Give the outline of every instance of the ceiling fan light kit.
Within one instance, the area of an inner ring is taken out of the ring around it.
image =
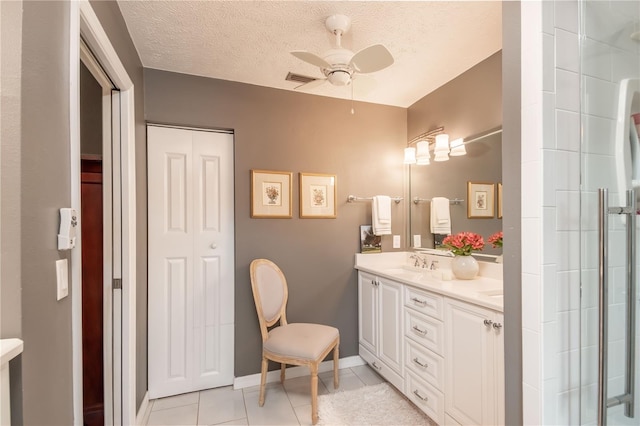
[[[305,51],[292,51],[291,54],[301,60],[318,67],[325,77],[299,86],[295,88],[305,90],[317,87],[327,81],[331,84],[337,86],[343,86],[351,84],[358,75],[376,72],[388,67],[393,64],[394,60],[390,52],[381,44],[372,45],[361,50],[354,54],[351,50],[342,47],[341,43],[342,35],[350,29],[351,19],[344,15],[337,14],[328,17],[325,22],[326,29],[335,36],[335,47],[327,51],[321,56]]]

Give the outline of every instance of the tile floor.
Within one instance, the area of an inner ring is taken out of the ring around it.
[[[311,414],[309,376],[304,376],[285,380],[284,385],[279,382],[267,384],[265,406],[258,407],[259,386],[235,390],[230,386],[159,399],[150,401],[151,410],[145,425],[311,425]],[[366,365],[340,369],[340,383],[339,390],[351,390],[384,382],[383,378]],[[336,392],[333,386],[333,371],[319,373],[318,390],[319,395]]]

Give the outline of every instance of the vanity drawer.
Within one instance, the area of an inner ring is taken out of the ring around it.
[[[444,362],[443,358],[425,348],[409,339],[405,339],[405,366],[420,378],[432,385],[436,388],[440,390],[444,389]]]
[[[405,286],[405,306],[409,307],[426,315],[442,320],[443,318],[443,298],[442,296],[423,291],[410,286]]]
[[[405,331],[405,335],[416,342],[439,355],[443,355],[443,335],[444,331],[442,322],[409,309],[405,309],[405,319],[404,323]]]
[[[423,381],[411,372],[407,370],[405,385],[405,395],[419,408],[433,420],[440,425],[444,425],[444,397],[442,393],[427,383]]]

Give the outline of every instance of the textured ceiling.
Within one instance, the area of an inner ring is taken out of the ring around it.
[[[391,67],[372,74],[376,81],[375,87],[366,94],[359,92],[355,81],[355,100],[406,107],[501,49],[501,1],[404,1],[398,2],[376,1],[120,1],[119,5],[144,67],[290,90],[300,84],[284,80],[288,72],[315,77],[323,77],[319,69],[292,56],[289,51],[304,50],[320,55],[332,47],[335,38],[325,29],[324,22],[328,16],[338,13],[348,15],[352,20],[351,30],[343,37],[343,46],[355,52],[372,44],[384,44],[396,60]],[[327,83],[307,93],[347,99],[351,97],[351,87],[335,87]]]

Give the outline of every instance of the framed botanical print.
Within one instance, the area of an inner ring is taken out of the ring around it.
[[[283,171],[251,170],[251,218],[292,218],[292,204],[291,200],[292,188],[292,173]]]
[[[337,189],[336,175],[312,173],[300,173],[299,183],[300,213],[300,218],[336,218],[336,187]]]
[[[468,208],[467,215],[468,218],[494,218],[495,194],[495,184],[482,182],[468,182],[467,199]]]

